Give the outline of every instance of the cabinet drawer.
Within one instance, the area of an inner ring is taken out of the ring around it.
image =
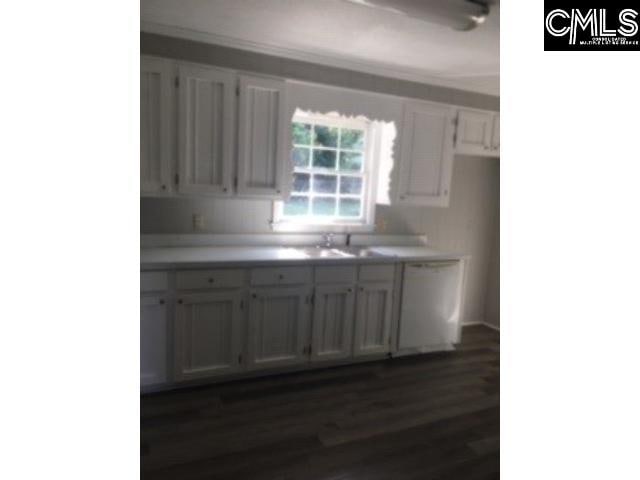
[[[359,272],[359,281],[393,281],[394,277],[394,272],[395,268],[393,264],[381,264],[377,265],[369,265],[361,266]]]
[[[140,288],[141,292],[163,291],[168,289],[168,272],[145,272],[141,273],[140,280]]]
[[[243,285],[244,281],[244,270],[220,269],[214,270],[190,271],[178,272],[176,275],[176,288],[179,290],[192,290],[199,289],[222,288],[239,287]]]
[[[279,285],[304,284],[311,283],[312,279],[312,271],[311,267],[278,267],[274,268],[256,268],[251,271],[251,285]]]
[[[320,284],[347,283],[355,283],[357,276],[357,270],[356,266],[325,266],[321,267],[316,267],[315,272],[315,283]]]

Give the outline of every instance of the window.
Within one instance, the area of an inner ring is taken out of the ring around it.
[[[373,156],[371,150],[373,129],[370,122],[331,116],[314,116],[297,113],[293,118],[291,135],[292,140],[293,183],[290,198],[276,207],[276,218],[281,222],[314,225],[363,225],[370,223],[373,205],[369,205],[373,195],[372,160]]]

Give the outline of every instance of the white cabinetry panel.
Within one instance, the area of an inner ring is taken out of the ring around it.
[[[483,156],[499,156],[499,114],[492,112],[479,110],[459,109],[457,120],[456,143],[456,153],[468,155]]]
[[[406,102],[405,107],[404,118],[402,127],[401,152],[397,200],[401,204],[409,204],[435,206],[448,206],[453,160],[454,111],[453,107],[416,102]]]
[[[375,283],[371,282],[359,285],[357,294],[354,345],[354,355],[376,354],[390,352],[390,342],[392,315],[392,301],[393,283]]]
[[[140,170],[141,194],[155,194],[168,193],[171,188],[172,128],[173,124],[172,120],[174,113],[173,105],[174,93],[173,81],[175,74],[175,66],[171,61],[163,59],[143,56],[141,60],[140,89]]]
[[[179,101],[179,189],[180,193],[219,195],[225,196],[232,194],[233,145],[235,110],[235,73],[202,66],[179,65],[180,88]]]
[[[238,195],[278,198],[285,197],[290,187],[286,176],[293,177],[288,145],[290,122],[286,117],[286,97],[285,81],[279,80],[240,75],[239,126],[238,165]]]
[[[312,360],[339,359],[351,356],[352,352],[352,334],[354,319],[354,287],[349,285],[340,285],[336,286],[320,286],[316,288],[312,332]]]
[[[240,290],[223,291],[179,296],[178,300],[175,333],[175,363],[177,380],[185,380],[231,373],[241,369],[242,336],[245,331],[242,327],[241,304],[242,295]]]
[[[145,296],[140,299],[140,375],[142,387],[165,383],[167,379],[167,314],[166,301],[163,296]]]
[[[305,286],[300,287],[272,288],[256,289],[252,291],[249,308],[249,335],[248,356],[249,368],[255,369],[303,363],[309,359],[306,353],[306,342],[308,335],[310,288]]]
[[[491,146],[492,150],[499,156],[500,144],[500,114],[494,114],[492,135]]]

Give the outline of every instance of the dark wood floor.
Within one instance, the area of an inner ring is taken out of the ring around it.
[[[330,480],[419,479],[498,479],[499,461],[499,334],[483,325],[463,329],[462,343],[455,352],[431,354],[232,383],[195,389],[143,396],[141,403],[141,449],[142,479],[279,479]]]

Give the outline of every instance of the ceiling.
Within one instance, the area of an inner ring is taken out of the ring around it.
[[[469,32],[456,31],[448,27],[367,7],[343,0],[141,0],[141,30],[230,46],[361,71],[495,95],[499,95],[499,5],[495,6],[484,24]]]

